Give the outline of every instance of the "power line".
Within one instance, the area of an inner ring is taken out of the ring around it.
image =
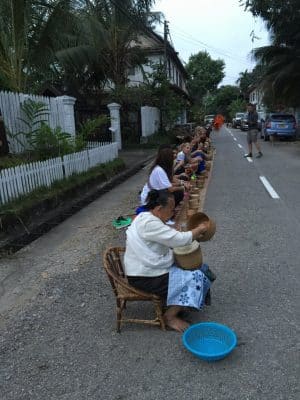
[[[226,53],[215,49],[214,47],[206,45],[206,44],[196,39],[188,39],[188,38],[177,33],[175,33],[175,37],[176,36],[188,43],[199,44],[207,50],[211,49],[212,50],[216,53],[219,54],[224,57],[227,58],[237,61],[244,64],[244,65],[248,66],[248,64],[243,60],[239,58],[226,54]]]
[[[180,28],[175,25],[174,26],[178,31],[180,33],[191,39],[200,43],[204,46],[208,48],[210,48],[215,51],[225,55],[229,57],[234,57],[235,59],[239,59],[234,55],[236,54],[232,53],[229,51],[224,52],[224,50],[213,46],[206,43],[194,37]]]

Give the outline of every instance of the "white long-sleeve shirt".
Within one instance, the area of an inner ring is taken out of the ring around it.
[[[136,217],[131,225],[127,230],[126,250],[124,258],[125,272],[127,276],[145,276],[150,277],[159,276],[167,273],[174,262],[174,258],[172,248],[188,245],[192,243],[192,231],[180,232],[175,229],[168,226],[150,212],[142,212]]]

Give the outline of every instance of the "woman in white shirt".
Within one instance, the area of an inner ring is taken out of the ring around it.
[[[169,147],[161,147],[158,152],[156,159],[150,169],[149,177],[147,182],[144,186],[141,193],[141,204],[145,206],[146,202],[147,196],[150,190],[154,189],[157,190],[168,189],[168,191],[173,192],[175,197],[175,205],[177,205],[183,198],[185,186],[187,183],[173,178],[173,167],[174,159],[173,150]]]
[[[147,200],[147,208],[149,211],[141,213],[136,217],[126,233],[127,237],[124,261],[126,275],[130,284],[135,287],[142,290],[159,295],[164,299],[167,299],[169,270],[174,265],[174,258],[172,248],[191,244],[194,239],[198,237],[206,231],[207,227],[204,223],[190,231],[186,232],[180,232],[173,228],[169,227],[166,223],[174,213],[175,203],[173,194],[165,190],[150,190]],[[182,306],[170,306],[164,314],[164,318],[167,325],[173,329],[182,332],[188,327],[188,323],[178,317],[178,313],[183,309]]]

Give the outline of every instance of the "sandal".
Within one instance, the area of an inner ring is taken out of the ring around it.
[[[132,220],[130,217],[124,218],[126,217],[120,216],[118,218],[114,219],[112,225],[117,229],[118,229],[129,226],[131,224]]]

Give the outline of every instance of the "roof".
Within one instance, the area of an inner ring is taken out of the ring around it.
[[[141,47],[145,50],[150,54],[164,54],[165,48],[164,39],[158,34],[152,30],[148,28],[146,32],[145,30],[145,36],[147,36],[150,40],[151,38],[153,42],[148,44],[147,46],[145,43]],[[184,66],[178,55],[179,54],[168,41],[167,44],[167,54],[174,62],[185,78],[187,78],[188,75]]]

